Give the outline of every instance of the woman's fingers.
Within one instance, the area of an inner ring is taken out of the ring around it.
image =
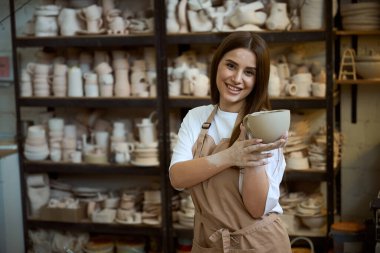
[[[240,134],[238,138],[238,140],[243,141],[241,140],[245,140],[246,130],[243,124],[240,124]]]

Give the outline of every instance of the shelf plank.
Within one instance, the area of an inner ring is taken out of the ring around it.
[[[134,97],[120,98],[111,97],[113,98],[106,98],[100,97],[94,98],[82,97],[78,98],[70,97],[22,97],[18,100],[19,106],[44,107],[78,107],[97,108],[124,107],[128,106],[145,107],[152,107],[157,106],[157,102],[156,98],[138,98]]]
[[[25,172],[32,173],[64,173],[87,174],[105,174],[103,173],[112,174],[139,175],[141,176],[152,175],[159,176],[161,171],[159,167],[146,167],[126,165],[106,164],[88,164],[82,163],[78,164],[63,162],[39,161],[23,161],[23,167]]]
[[[17,37],[14,42],[16,47],[45,47],[43,46],[52,47],[69,47],[67,46],[76,47],[110,47],[131,46],[135,46],[154,45],[155,40],[153,35],[87,35],[83,36],[65,36],[43,37]]]
[[[27,226],[32,229],[40,228],[49,229],[63,230],[72,231],[82,231],[92,233],[118,234],[141,235],[160,235],[162,230],[160,226],[136,225],[128,225],[112,223],[108,224],[102,223],[80,222],[81,223],[69,222],[65,222],[47,221],[28,219]]]
[[[282,98],[272,98],[270,99],[273,109],[282,108],[289,108],[293,109],[302,108],[310,108],[321,109],[326,107],[326,98],[316,98],[312,97],[308,98],[280,97]],[[172,108],[192,108],[198,106],[211,104],[211,100],[208,98],[198,98],[190,96],[179,96],[177,97],[173,97],[169,99],[169,106]]]
[[[355,80],[335,80],[336,83],[342,85],[380,85],[380,79],[359,79]]]
[[[376,36],[380,35],[380,30],[337,30],[335,33],[340,36],[352,36],[356,35],[365,36]]]
[[[327,179],[327,173],[326,171],[318,170],[314,170],[310,169],[306,170],[298,170],[286,169],[285,171],[285,175],[283,180],[299,180],[318,181],[326,181]]]
[[[326,37],[326,32],[321,30],[304,30],[300,31],[256,31],[266,42],[274,42],[278,43],[283,42],[291,42],[324,41]],[[191,43],[210,44],[217,44],[221,42],[230,32],[220,32],[216,33],[206,32],[204,33],[168,34],[166,41],[169,44],[187,44]]]

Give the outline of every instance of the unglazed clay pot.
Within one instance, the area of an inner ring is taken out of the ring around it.
[[[290,126],[290,111],[285,109],[280,110],[262,111],[246,115],[243,120],[243,123],[248,133],[254,138],[258,138],[263,140],[263,143],[270,143],[275,141],[288,131]]]

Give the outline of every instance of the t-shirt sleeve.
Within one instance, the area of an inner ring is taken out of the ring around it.
[[[178,140],[173,150],[172,158],[169,169],[176,163],[193,159],[192,148],[200,131],[199,125],[195,123],[200,119],[196,119],[193,114],[189,112],[184,118],[181,124],[178,134]],[[198,125],[198,127],[195,126]]]

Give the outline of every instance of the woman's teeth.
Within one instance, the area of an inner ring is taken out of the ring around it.
[[[227,88],[234,91],[240,91],[241,89],[235,87],[230,85],[227,85]]]

